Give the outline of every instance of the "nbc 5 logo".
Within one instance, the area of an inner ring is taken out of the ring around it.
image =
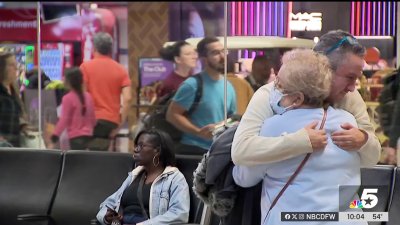
[[[377,188],[364,188],[362,194],[360,198],[362,200],[363,204],[363,208],[367,208],[368,209],[372,208],[376,206],[378,202],[378,198],[375,194],[379,193]]]

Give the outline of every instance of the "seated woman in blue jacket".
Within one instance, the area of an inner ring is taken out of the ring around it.
[[[102,224],[111,224],[114,219],[118,220],[123,224],[135,224],[140,225],[155,224],[162,225],[184,223],[188,222],[190,203],[189,188],[184,176],[175,166],[175,156],[172,141],[169,135],[162,131],[156,130],[145,130],[138,133],[134,141],[134,149],[133,156],[137,166],[133,171],[129,172],[128,176],[119,189],[100,204],[100,209],[97,215],[97,220]]]
[[[305,158],[306,154],[295,156],[282,152],[281,159],[275,162],[253,167],[235,166],[233,170],[233,176],[236,183],[243,187],[250,187],[263,180],[261,199],[261,209],[262,215],[261,224],[272,224],[277,225],[282,224],[304,224],[304,222],[281,222],[281,212],[320,212],[361,211],[361,209],[349,209],[351,201],[358,200],[357,191],[358,187],[361,183],[360,172],[360,151],[346,151],[342,149],[331,140],[330,133],[343,130],[341,124],[348,123],[357,128],[356,119],[349,112],[330,106],[326,110],[326,121],[322,130],[318,130],[324,117],[324,100],[329,95],[332,78],[332,74],[327,57],[310,50],[299,49],[286,52],[282,59],[282,65],[270,94],[269,103],[267,99],[265,104],[270,104],[276,115],[265,120],[261,127],[260,136],[273,137],[291,134],[314,122],[313,128],[327,136],[327,144],[325,148],[312,152],[302,169],[283,193],[274,206],[272,204],[285,185]],[[307,223],[315,225],[340,224],[367,224],[367,222],[333,222],[320,221]]]

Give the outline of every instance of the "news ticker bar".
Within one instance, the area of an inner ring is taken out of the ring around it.
[[[388,221],[388,212],[281,212],[281,221],[346,221],[367,222],[373,222]]]

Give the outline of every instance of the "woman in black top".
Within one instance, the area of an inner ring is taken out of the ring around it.
[[[141,131],[134,139],[134,146],[133,157],[137,166],[128,176],[119,189],[100,204],[100,210],[97,215],[98,221],[103,225],[110,224],[114,221],[125,224],[148,225],[154,224],[161,225],[178,224],[187,223],[189,214],[190,203],[189,188],[184,176],[175,166],[175,155],[173,151],[173,144],[170,136],[166,133],[159,130],[152,129]]]

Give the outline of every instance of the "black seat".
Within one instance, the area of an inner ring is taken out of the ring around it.
[[[86,151],[72,150],[65,153],[64,158],[62,172],[57,193],[52,208],[48,217],[50,224],[63,225],[89,225],[96,216],[99,209],[99,204],[118,189],[127,176],[129,171],[133,170],[133,158],[131,154],[125,153],[102,152],[96,151]]]
[[[387,212],[389,205],[391,193],[392,182],[394,174],[395,167],[390,165],[377,165],[371,168],[361,168],[361,181],[362,185],[381,186],[387,187],[383,191],[379,191],[376,195],[378,198],[378,202],[376,206],[370,209],[363,208],[363,211],[370,212]],[[380,222],[370,222],[369,225],[378,225],[383,224]],[[360,195],[361,197],[361,192]]]
[[[387,225],[399,225],[400,223],[400,169],[398,166],[395,170],[395,178],[393,184],[393,189],[390,207],[389,210],[389,220],[387,223]]]
[[[63,170],[57,194],[51,212],[51,217],[55,220],[57,225],[88,225],[98,212],[100,203],[117,190],[128,175],[128,172],[132,170],[134,165],[132,154],[124,153],[118,153],[91,151],[68,151],[64,157],[64,161]]]
[[[62,155],[61,151],[55,150],[9,149],[0,149],[0,224],[15,225],[25,225],[30,223],[22,221],[17,221],[17,215],[29,213],[33,213],[43,215],[47,214],[51,205],[58,182],[61,170],[62,160]]]
[[[202,214],[203,206],[203,202],[198,198],[196,196],[192,189],[193,185],[193,173],[202,159],[202,156],[198,155],[176,155],[177,167],[182,173],[184,175],[189,186],[190,194],[190,206],[189,219],[189,223],[193,223],[198,224],[200,223]]]

